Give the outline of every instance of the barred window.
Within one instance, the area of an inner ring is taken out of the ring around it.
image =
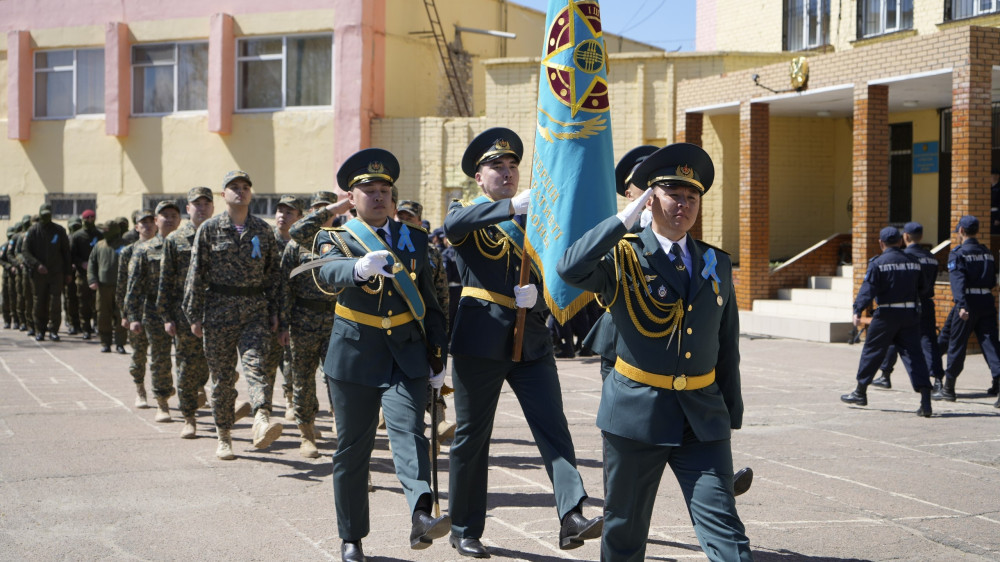
[[[97,211],[96,194],[92,193],[85,194],[56,194],[46,195],[45,200],[52,208],[52,213],[53,219],[58,219],[65,220],[79,215],[85,210],[89,209]]]

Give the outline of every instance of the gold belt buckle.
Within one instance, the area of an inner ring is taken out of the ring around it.
[[[381,320],[381,328],[387,330],[392,327],[391,320],[389,317],[383,317]]]
[[[682,375],[674,378],[673,385],[674,389],[680,391],[684,390],[687,386],[687,379],[686,375]]]

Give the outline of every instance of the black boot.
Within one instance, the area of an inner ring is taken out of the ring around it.
[[[1000,393],[1000,377],[995,377],[992,379],[992,383],[991,387],[986,390],[987,396],[998,396]]]
[[[932,382],[933,384],[932,397],[933,399],[933,394],[939,394],[941,390],[942,386],[942,377],[934,377]]]
[[[943,400],[952,402],[956,401],[955,386],[956,379],[946,374],[942,385],[939,392],[932,393],[932,399],[937,400]]]
[[[872,382],[872,385],[878,387],[887,389],[891,389],[890,371],[883,371],[883,375]]]
[[[921,397],[920,406],[916,413],[918,416],[925,417],[931,417],[932,413],[931,398],[931,388],[921,388],[920,391]]]
[[[855,404],[861,406],[867,406],[867,393],[866,395],[867,386],[858,382],[856,389],[849,394],[840,396],[842,401],[849,404]]]

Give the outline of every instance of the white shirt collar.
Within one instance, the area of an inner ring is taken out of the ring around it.
[[[653,231],[653,233],[662,249],[669,256],[671,248],[675,243],[679,245],[684,258],[688,258],[688,251],[686,242],[687,238],[686,233],[679,241],[672,241],[665,237],[660,235]]]

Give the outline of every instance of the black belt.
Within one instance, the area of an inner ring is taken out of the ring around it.
[[[295,298],[294,306],[321,313],[330,312],[334,312],[336,305],[336,301],[328,301],[315,299]]]
[[[246,287],[225,285],[210,283],[208,289],[212,292],[227,296],[259,296],[264,295],[266,290],[265,287],[259,286],[252,286]]]

